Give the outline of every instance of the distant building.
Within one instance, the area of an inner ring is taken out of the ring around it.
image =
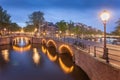
[[[45,34],[51,36],[55,34],[57,34],[55,33],[59,30],[58,29],[55,24],[54,24],[51,22],[47,22],[43,24],[45,25],[41,27],[42,33],[47,33]]]

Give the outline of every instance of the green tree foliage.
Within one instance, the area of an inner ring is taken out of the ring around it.
[[[16,31],[17,31],[21,29],[16,23],[12,23],[10,19],[12,17],[6,12],[8,11],[4,10],[0,5],[0,28],[2,31],[5,27],[7,31],[13,31],[11,32]]]
[[[35,28],[33,25],[26,25],[28,26],[24,27],[24,31],[27,32],[34,32]]]
[[[102,34],[103,32],[102,31],[92,27],[93,26],[88,26],[82,23],[77,23],[75,24],[74,22],[70,21],[69,23],[64,21],[65,20],[61,20],[61,21],[56,23],[60,32],[61,30],[63,34],[64,33],[65,33],[67,29],[69,32],[69,34],[72,33],[76,34],[77,36],[86,35],[88,36],[93,35]]]
[[[62,33],[65,33],[68,28],[68,24],[63,20],[61,20],[61,21],[56,23],[60,31],[62,31]]]
[[[4,10],[3,9],[0,5],[0,28],[2,29],[6,27],[7,28],[9,24],[10,26],[11,21],[10,18],[11,16],[6,12],[8,11]]]
[[[78,25],[78,23],[75,27],[74,25],[74,33],[77,35],[79,35],[87,33],[86,30],[85,25],[81,23]]]
[[[70,21],[70,23],[68,23],[68,27],[69,33],[73,33],[74,31],[74,22]]]
[[[81,33],[80,28],[79,26],[75,26],[74,29],[74,33],[78,35],[79,34]]]
[[[119,35],[120,37],[120,19],[116,22],[117,26],[116,25],[115,29],[112,33],[112,34],[117,35]]]
[[[13,32],[16,31],[20,31],[21,29],[21,28],[18,24],[14,23],[11,23],[9,27],[9,30]]]
[[[34,27],[38,28],[40,24],[41,26],[44,21],[44,13],[40,11],[35,11],[37,12],[33,12],[29,17],[29,21],[25,23],[27,23],[29,25],[34,25]]]

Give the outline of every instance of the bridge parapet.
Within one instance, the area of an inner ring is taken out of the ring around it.
[[[56,39],[48,38],[38,38],[33,37],[31,38],[34,43],[43,43],[43,39],[44,39],[44,40],[49,48],[49,46],[51,46],[56,45],[57,49],[60,53],[65,52],[66,52],[66,50],[70,51],[70,53],[74,59],[75,60],[75,64],[82,68],[88,75],[91,80],[120,80],[120,69],[118,68],[113,67],[111,64],[105,63],[105,60],[95,57],[94,57],[89,54],[85,52],[84,52],[71,44],[67,43],[63,41],[60,41]],[[12,37],[7,37],[5,38],[0,38],[0,42],[1,42],[0,44],[10,44],[10,40],[11,42]],[[55,42],[52,42],[53,41]]]
[[[114,66],[108,63],[106,63],[105,59],[100,58],[98,57],[94,57],[91,55],[89,49],[90,51],[90,45],[86,51],[84,49],[84,51],[80,49],[76,46],[65,42],[64,41],[60,41],[56,39],[53,39],[57,46],[57,47],[60,47],[60,46],[64,45],[69,46],[70,50],[72,51],[74,60],[76,65],[77,65],[83,69],[88,75],[91,80],[120,80],[120,68],[117,67],[117,68]],[[59,48],[58,49],[58,50],[61,54],[61,50],[60,52]],[[46,42],[50,40],[48,39],[47,39]]]
[[[74,56],[74,52],[77,52],[73,50],[76,50],[74,48],[76,47],[72,46],[73,45],[65,42],[63,42],[55,39],[47,38],[43,38],[41,42],[43,45],[45,42],[47,47],[54,46],[56,48],[57,52],[61,53],[60,54],[69,52],[71,56]]]

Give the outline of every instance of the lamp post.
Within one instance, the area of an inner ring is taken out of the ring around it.
[[[100,17],[103,23],[104,27],[104,51],[103,58],[106,59],[106,62],[109,63],[108,56],[108,48],[106,46],[106,24],[110,17],[109,11],[108,13],[105,9],[101,14]]]
[[[6,30],[8,29],[4,28],[4,35],[6,35]]]

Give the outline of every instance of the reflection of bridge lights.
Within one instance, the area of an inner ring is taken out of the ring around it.
[[[57,57],[57,55],[56,55],[53,57],[47,49],[47,54],[48,58],[52,61],[56,61]]]
[[[73,56],[73,52],[72,51],[68,45],[63,44],[63,46],[62,44],[59,48],[59,53],[62,53],[62,48],[64,48],[64,47],[68,49],[68,51],[70,51],[71,56]]]
[[[42,52],[45,53],[47,52],[46,47],[45,49],[43,45],[42,48]]]
[[[48,47],[49,45],[49,43],[52,42],[55,47],[56,48],[57,48],[56,43],[55,44],[54,40],[49,40],[47,43]]]
[[[21,47],[13,46],[13,50],[20,52],[25,51],[26,51],[30,50],[31,46],[32,45],[27,45],[29,46]]]
[[[34,48],[33,51],[33,57],[32,57],[35,64],[39,64],[40,60],[40,56],[36,48]]]
[[[68,67],[62,62],[61,58],[59,58],[59,62],[60,66],[65,73],[69,73],[73,71],[74,67],[75,66]]]
[[[9,60],[9,55],[8,50],[2,50],[2,54],[5,61],[8,62]]]

